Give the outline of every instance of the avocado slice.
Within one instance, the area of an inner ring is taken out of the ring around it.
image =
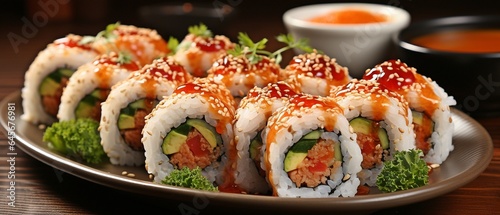
[[[183,124],[176,128],[171,130],[164,139],[162,146],[162,150],[164,154],[168,155],[176,153],[179,151],[181,146],[186,142],[187,138],[187,136],[191,128],[191,126],[186,123],[183,123]]]
[[[140,99],[138,100],[137,100],[129,104],[129,108],[130,107],[134,109],[144,109],[146,108],[145,99]]]
[[[284,162],[284,168],[285,172],[288,172],[296,169],[301,162],[305,159],[309,150],[317,143],[317,139],[301,139],[291,147],[285,157]]]
[[[67,77],[71,77],[75,71],[76,70],[65,68],[60,68],[56,71],[62,76]]]
[[[355,133],[361,133],[366,135],[370,135],[372,132],[372,120],[367,119],[362,117],[356,117],[349,122]]]
[[[75,116],[77,119],[82,118],[90,118],[90,114],[93,110],[94,109],[94,105],[88,102],[86,102],[80,101],[75,110]]]
[[[93,90],[90,94],[90,96],[91,96],[97,99],[98,100],[104,101],[106,99],[107,95],[106,95],[101,91],[103,90],[97,89]]]
[[[413,123],[417,124],[421,126],[429,126],[431,127],[431,131],[434,130],[434,123],[425,113],[413,110],[412,109],[412,113]]]
[[[217,133],[214,127],[209,124],[205,121],[201,119],[188,119],[185,123],[193,127],[201,133],[204,138],[208,141],[210,145],[214,148],[218,145],[216,144],[222,143],[221,135]]]
[[[252,139],[250,144],[249,147],[249,153],[251,159],[256,160],[258,155],[260,154],[259,152],[263,144],[261,138],[261,134],[259,131],[256,136]]]
[[[349,122],[355,133],[359,133],[367,135],[377,135],[380,141],[382,149],[388,149],[389,147],[389,142],[386,130],[376,125],[372,120],[362,117],[356,117]]]
[[[135,117],[131,115],[125,114],[120,114],[118,120],[118,128],[121,129],[130,129],[135,128]]]
[[[42,80],[42,81],[39,88],[39,92],[41,96],[51,96],[55,95],[60,86],[60,83],[55,81],[54,79],[47,77]]]

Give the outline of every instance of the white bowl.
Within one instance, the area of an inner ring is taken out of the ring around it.
[[[377,64],[387,60],[394,52],[393,39],[401,30],[409,25],[410,20],[410,16],[408,12],[402,9],[388,5],[359,3],[326,3],[297,7],[286,11],[283,15],[283,20],[286,28],[296,39],[307,38],[311,46],[331,57],[336,59],[339,64],[348,68],[351,76],[357,78],[361,77],[365,70],[371,68]],[[307,20],[317,16],[342,9],[359,9],[368,11],[377,14],[381,14],[385,16],[387,20],[379,23],[357,24],[330,24],[314,23]],[[295,50],[297,54],[303,53],[299,50]]]

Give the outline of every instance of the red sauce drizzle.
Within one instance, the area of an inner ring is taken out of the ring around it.
[[[156,64],[154,66],[147,69],[150,73],[155,75],[160,76],[176,83],[184,83],[191,79],[189,73],[185,70],[183,66],[177,63],[175,63],[171,61],[164,61]]]
[[[201,38],[197,39],[194,41],[196,46],[197,47],[201,50],[205,52],[215,52],[219,51],[224,50],[226,49],[226,45],[224,41],[222,40],[210,37],[204,37],[206,38]]]
[[[92,64],[99,68],[95,71],[95,75],[100,79],[99,88],[107,89],[111,87],[110,85],[110,81],[112,77],[115,68],[117,67],[125,69],[132,72],[137,70],[140,68],[137,62],[132,61],[127,63],[120,63],[118,60],[118,55],[115,53],[111,53],[108,55],[102,55],[92,62]]]
[[[273,83],[278,81],[278,76],[280,72],[280,66],[273,61],[269,58],[263,56],[261,60],[255,64],[253,68],[251,69],[250,73],[257,77],[261,78],[265,83]]]
[[[414,83],[416,79],[410,67],[403,63],[398,60],[389,60],[371,69],[371,70],[364,74],[363,79],[368,80],[374,80],[380,83],[384,87],[388,89],[393,91],[397,91],[401,90],[405,86],[410,86]]]
[[[80,44],[80,42],[81,38],[77,37],[72,37],[68,36],[68,37],[61,38],[54,41],[53,44],[57,45],[61,45],[72,48],[80,48],[86,50],[92,50],[92,47],[88,44]]]
[[[297,94],[287,83],[283,82],[279,82],[275,83],[269,84],[263,92],[256,91],[252,91],[246,96],[250,98],[255,98],[262,94],[263,93],[268,98],[276,98],[291,97],[297,95]]]
[[[113,32],[119,36],[115,42],[117,47],[121,50],[126,50],[130,52],[144,65],[149,63],[155,58],[161,55],[170,53],[167,42],[154,32],[147,30],[141,31],[137,28],[128,26],[120,26]],[[153,45],[155,51],[153,56],[146,52],[146,48],[144,44],[148,43]]]
[[[140,69],[140,67],[139,63],[135,61],[131,61],[123,63],[119,62],[118,59],[118,55],[117,55],[113,53],[109,55],[102,55],[92,63],[94,63],[94,65],[99,65],[99,64],[103,65],[107,64],[110,65],[114,65],[127,70],[130,71],[136,71]]]
[[[334,85],[341,85],[347,83],[347,77],[346,72],[342,69],[338,70],[336,67],[336,63],[330,58],[324,55],[319,54],[314,53],[296,56],[290,61],[289,65],[291,69],[296,71],[302,74],[310,74],[311,77],[319,78],[327,80],[331,80]]]
[[[420,106],[424,107],[424,112],[429,116],[431,116],[437,108],[440,100],[439,96],[435,93],[430,83],[421,75],[417,73],[415,69],[410,67],[405,63],[404,63],[399,60],[389,60],[375,67],[363,75],[363,79],[377,81],[382,87],[396,92],[406,97],[406,91],[418,90]]]
[[[384,119],[385,114],[390,104],[389,98],[392,97],[389,95],[375,82],[367,80],[355,80],[357,81],[352,81],[343,87],[337,92],[336,91],[335,97],[341,97],[349,95],[347,94],[352,94],[355,96],[359,96],[360,99],[370,99],[371,101],[373,113],[373,120],[379,121]]]

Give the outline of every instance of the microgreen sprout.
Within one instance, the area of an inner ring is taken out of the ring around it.
[[[108,41],[110,41],[116,38],[118,36],[112,32],[117,29],[120,25],[120,22],[115,22],[117,23],[109,24],[107,25],[105,30],[101,31],[95,36],[84,36],[80,42],[78,43],[81,45],[92,43],[98,39],[103,38],[107,40]]]
[[[264,50],[268,41],[266,38],[263,39],[257,42],[255,42],[245,33],[240,32],[238,36],[239,43],[233,49],[228,51],[228,53],[234,55],[234,56],[245,55],[253,65],[258,62],[262,59],[263,55],[264,56],[275,59],[276,63],[280,63],[282,59],[281,53],[282,53],[290,49],[297,48],[309,53],[315,50],[308,45],[308,39],[301,39],[296,42],[291,34],[285,35],[283,34],[276,37],[278,41],[286,44],[286,46],[281,48],[274,52],[271,52]]]
[[[201,23],[198,25],[191,26],[188,28],[188,32],[197,36],[206,37],[213,37],[213,35],[212,33],[205,24]]]

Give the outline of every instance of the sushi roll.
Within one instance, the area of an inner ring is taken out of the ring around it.
[[[344,116],[341,108],[332,98],[315,96],[304,94],[290,99],[288,103],[269,118],[265,135],[266,145],[264,153],[264,160],[267,174],[267,178],[275,196],[286,197],[300,197],[304,198],[315,197],[351,197],[355,195],[360,184],[357,174],[361,169],[362,158],[360,148],[356,143],[356,135],[350,131],[349,123]]]
[[[223,182],[229,182],[234,180],[223,178],[230,175],[224,174],[226,168],[230,168],[231,165],[225,166],[231,160],[236,159],[234,148],[230,146],[233,138],[232,122],[235,114],[235,103],[228,89],[206,78],[199,78],[177,87],[171,95],[164,98],[147,117],[143,132],[142,142],[145,150],[145,165],[148,173],[153,176],[155,182],[160,182],[175,169],[188,168],[193,169],[197,167],[201,168],[204,176],[210,181],[218,185],[220,191]]]
[[[128,78],[114,85],[111,90],[106,100],[102,104],[100,125],[99,129],[101,138],[101,145],[109,158],[111,163],[115,165],[143,165],[145,160],[144,153],[144,148],[141,141],[142,137],[141,133],[145,123],[145,116],[149,114],[156,105],[166,96],[172,94],[175,88],[184,83],[191,81],[192,77],[184,68],[171,57],[155,59],[152,63],[143,67]]]
[[[72,119],[89,118],[99,122],[101,118],[101,103],[105,101],[113,85],[127,78],[131,73],[140,69],[140,64],[114,52],[108,54],[104,54],[97,57],[94,60],[79,67],[71,77],[61,97],[61,102],[57,116],[59,121],[67,121]]]
[[[329,56],[315,52],[295,55],[285,68],[280,76],[280,80],[284,80],[299,89],[304,93],[322,96],[328,96],[333,87],[345,85],[351,78],[348,72],[348,68],[339,65],[334,58],[330,58]]]
[[[259,53],[266,51],[262,49],[267,40],[265,39],[255,43],[250,39],[248,35],[244,33],[240,33],[238,37],[240,45],[239,43],[234,49],[229,50],[218,58],[209,69],[207,77],[218,83],[226,86],[236,100],[236,105],[240,102],[242,98],[246,96],[251,89],[255,86],[264,87],[269,83],[274,83],[278,81],[279,74],[281,73],[281,68],[274,57],[267,56]]]
[[[222,84],[228,88],[235,99],[239,102],[242,98],[246,96],[251,89],[255,86],[264,87],[269,83],[273,83],[278,81],[278,75],[281,70],[280,66],[276,63],[274,59],[263,56],[258,62],[252,62],[244,55],[240,55],[236,56],[231,54],[224,54],[218,59],[208,71],[208,77],[220,84]]]
[[[247,96],[243,98],[236,112],[234,126],[235,142],[239,158],[237,161],[235,175],[235,184],[247,193],[256,194],[265,194],[269,192],[269,187],[265,177],[265,170],[261,167],[262,155],[261,151],[263,144],[261,135],[267,124],[268,118],[278,109],[284,106],[291,97],[298,94],[289,85],[283,82],[276,83],[269,83],[265,88],[255,87],[249,92]]]
[[[25,74],[25,80],[21,95],[23,104],[24,112],[21,118],[34,124],[42,123],[43,124],[50,124],[57,121],[57,114],[61,100],[62,93],[74,71],[80,66],[93,60],[98,56],[99,52],[92,48],[90,44],[82,44],[81,42],[83,37],[78,35],[70,34],[54,41],[38,54]]]
[[[228,50],[234,48],[234,44],[226,36],[220,35],[213,35],[211,31],[204,25],[200,24],[201,25],[189,27],[188,32],[189,32],[179,44],[176,49],[174,57],[187,71],[195,77],[207,77],[207,71],[221,54],[223,54]]]
[[[362,78],[377,81],[381,85],[388,89],[399,93],[406,99],[412,111],[413,119],[414,132],[416,136],[416,147],[424,152],[424,160],[429,163],[440,164],[446,160],[449,154],[454,148],[452,140],[454,125],[451,115],[450,106],[457,105],[453,97],[448,95],[435,81],[418,73],[416,69],[399,60],[388,60],[367,71]]]
[[[337,88],[332,91],[332,95],[343,109],[345,117],[348,119],[354,133],[356,133],[356,140],[361,149],[363,160],[361,164],[362,170],[358,175],[361,181],[362,185],[375,186],[376,179],[383,167],[385,161],[391,160],[396,151],[403,151],[415,148],[415,140],[411,122],[412,120],[412,115],[407,103],[402,96],[395,92],[389,91],[383,88],[377,83],[373,81],[352,79],[349,83],[342,87]]]
[[[150,63],[155,59],[161,57],[166,56],[172,52],[168,47],[168,42],[163,39],[155,30],[147,28],[138,27],[131,25],[125,25],[118,23],[107,25],[106,29],[97,34],[93,39],[88,39],[92,42],[92,46],[101,53],[107,53],[111,52],[122,53],[129,56],[132,61],[138,61],[142,66]]]

